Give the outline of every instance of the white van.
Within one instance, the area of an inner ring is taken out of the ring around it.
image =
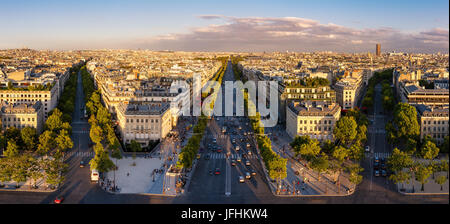
[[[98,182],[99,178],[99,173],[98,171],[94,169],[94,170],[91,171],[91,181],[94,182]]]

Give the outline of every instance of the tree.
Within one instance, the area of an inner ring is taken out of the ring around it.
[[[395,172],[401,171],[405,168],[409,168],[412,167],[413,163],[413,161],[411,157],[408,153],[400,151],[399,149],[395,148],[393,151],[392,155],[387,159],[387,164],[389,168],[393,171],[397,171]]]
[[[95,155],[93,159],[89,162],[92,170],[95,169],[103,173],[103,172],[107,172],[116,166],[114,164],[110,159],[108,153],[106,152],[101,144],[96,144],[94,147]]]
[[[333,133],[336,139],[341,141],[343,144],[348,145],[356,138],[357,132],[357,124],[354,118],[349,116],[345,116],[340,118],[336,124],[336,126],[333,130]]]
[[[420,151],[420,155],[422,158],[431,160],[435,158],[438,154],[439,153],[439,149],[435,144],[435,143],[429,140],[427,140],[422,146]]]
[[[395,125],[396,129],[397,136],[404,139],[411,138],[417,139],[417,138],[420,134],[420,127],[417,120],[417,112],[415,107],[410,105],[406,103],[399,103],[395,106],[394,111],[394,117],[393,121]]]
[[[58,109],[57,108],[53,110],[51,114],[48,118],[45,124],[46,129],[52,131],[56,131],[60,130],[63,125],[62,116],[62,112]]]
[[[355,185],[355,186],[361,183],[363,179],[363,176],[359,174],[365,170],[358,164],[353,164],[346,168],[349,173],[349,181]]]
[[[302,158],[307,160],[308,161],[312,160],[315,157],[319,154],[321,150],[319,141],[315,139],[312,139],[308,136],[297,136],[291,144],[296,156],[300,155]],[[268,146],[269,148],[270,146],[270,140],[269,138]]]
[[[26,150],[30,151],[34,151],[35,150],[37,145],[36,142],[37,140],[36,129],[32,127],[26,127],[21,130],[21,138],[24,144]]]
[[[320,175],[321,173],[326,171],[329,168],[328,157],[325,153],[322,153],[321,156],[313,158],[310,165],[312,169],[318,173],[318,181],[320,181]]]
[[[397,184],[401,182],[402,182],[402,188],[400,189],[404,189],[404,182],[407,182],[409,185],[410,181],[411,177],[412,177],[410,172],[401,171],[401,170],[393,174],[392,173],[389,177],[389,180],[393,181],[396,185]]]
[[[56,140],[57,147],[62,151],[64,152],[67,149],[69,149],[73,147],[73,142],[68,134],[68,133],[65,129],[61,130],[59,134],[56,138],[55,140]]]
[[[343,146],[336,146],[333,151],[331,155],[341,163],[343,163],[346,158],[349,157],[350,153],[350,151],[346,148]]]
[[[29,160],[27,155],[21,155],[16,157],[12,160],[13,163],[11,179],[16,182],[16,186],[17,188],[19,187],[21,182],[26,182],[29,175],[28,170],[30,166]]]
[[[415,164],[415,174],[416,180],[420,182],[422,184],[421,191],[424,191],[424,184],[428,183],[429,180],[427,179],[431,176],[432,172],[432,167],[423,165],[425,164]]]
[[[353,144],[349,149],[349,158],[355,161],[359,161],[363,159],[364,157],[364,150],[362,146],[357,144]]]
[[[12,176],[12,166],[11,161],[13,160],[7,157],[5,158],[0,158],[0,183],[2,187],[3,185],[3,183],[6,182],[10,181]]]
[[[29,177],[33,180],[33,184],[29,187],[36,186],[37,180],[38,180],[43,177],[44,177],[44,175],[41,171],[42,167],[41,162],[41,160],[38,160],[30,156],[29,158],[30,166],[28,171],[29,173]]]
[[[48,158],[43,161],[46,180],[47,184],[58,187],[59,186],[64,182],[65,178],[63,174],[66,170],[68,166],[68,165],[64,163],[60,154],[56,153],[53,158],[51,157]]]
[[[10,158],[15,157],[19,155],[19,148],[14,140],[8,140],[7,147],[6,151],[3,152],[4,156]]]
[[[94,124],[91,126],[90,133],[90,137],[93,142],[97,144],[100,144],[103,139],[103,131],[99,125]]]
[[[435,179],[435,182],[441,186],[441,191],[443,190],[443,186],[447,180],[446,176],[442,175],[438,177]]]
[[[54,134],[52,131],[48,130],[46,131],[44,131],[39,137],[39,143],[37,152],[41,155],[44,155],[55,148],[56,144]]]

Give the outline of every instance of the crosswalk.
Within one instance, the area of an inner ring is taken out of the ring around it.
[[[373,153],[366,152],[365,155],[366,158],[376,158],[374,157],[382,158],[386,158],[390,157],[391,153],[385,152],[382,153],[378,152],[371,154]]]
[[[209,153],[204,155],[210,155],[210,159],[226,159],[226,154],[222,153]],[[230,157],[230,159],[237,159],[239,156],[241,159],[243,158],[242,155],[238,154],[231,154]],[[249,159],[257,159],[257,155],[253,155],[255,154],[251,155],[246,155],[246,158]]]
[[[79,134],[89,134],[89,131],[72,131],[72,133]]]

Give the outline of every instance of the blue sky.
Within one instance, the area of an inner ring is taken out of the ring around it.
[[[177,34],[180,41],[185,41],[184,44],[175,44],[180,48],[174,50],[183,50],[183,46],[202,43],[186,42],[184,34],[192,34],[193,30],[199,28],[206,28],[212,25],[221,26],[225,29],[230,30],[226,25],[240,23],[234,20],[224,19],[213,20],[199,18],[203,15],[217,15],[236,18],[275,18],[294,17],[316,21],[322,25],[335,24],[352,30],[382,29],[387,28],[392,29],[406,36],[411,34],[416,35],[439,28],[439,35],[446,31],[448,36],[449,0],[436,0],[420,1],[406,0],[386,1],[382,0],[364,1],[358,0],[272,1],[261,0],[233,1],[199,0],[183,1],[179,0],[165,1],[135,1],[131,0],[87,1],[82,0],[74,1],[48,1],[0,0],[0,6],[3,10],[0,16],[0,48],[11,48],[27,46],[31,48],[43,49],[110,48],[139,47],[135,42],[142,43],[143,48],[158,48],[157,43],[148,44],[144,39],[151,39],[160,35]],[[260,50],[265,46],[253,47],[245,47],[243,42],[235,42],[243,49],[250,50]],[[198,49],[201,50],[227,50],[230,46],[219,49]],[[448,42],[438,46],[438,48],[448,48]],[[354,52],[359,48],[346,47]],[[337,49],[337,45],[330,45]]]

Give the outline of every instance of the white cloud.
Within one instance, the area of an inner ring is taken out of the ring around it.
[[[388,27],[364,29],[357,29],[330,23],[322,24],[318,21],[295,17],[274,18],[268,17],[253,17],[241,18],[218,15],[202,15],[198,18],[209,20],[220,20],[225,24],[214,24],[203,27],[192,28],[189,33],[181,34],[171,34],[155,37],[142,41],[138,41],[138,47],[158,50],[162,49],[196,51],[282,51],[286,50],[297,51],[316,51],[329,50],[341,52],[368,51],[373,51],[376,43],[381,43],[383,52],[394,50],[399,51],[430,52],[448,52],[449,44],[449,30],[437,28],[417,33],[410,34]]]

